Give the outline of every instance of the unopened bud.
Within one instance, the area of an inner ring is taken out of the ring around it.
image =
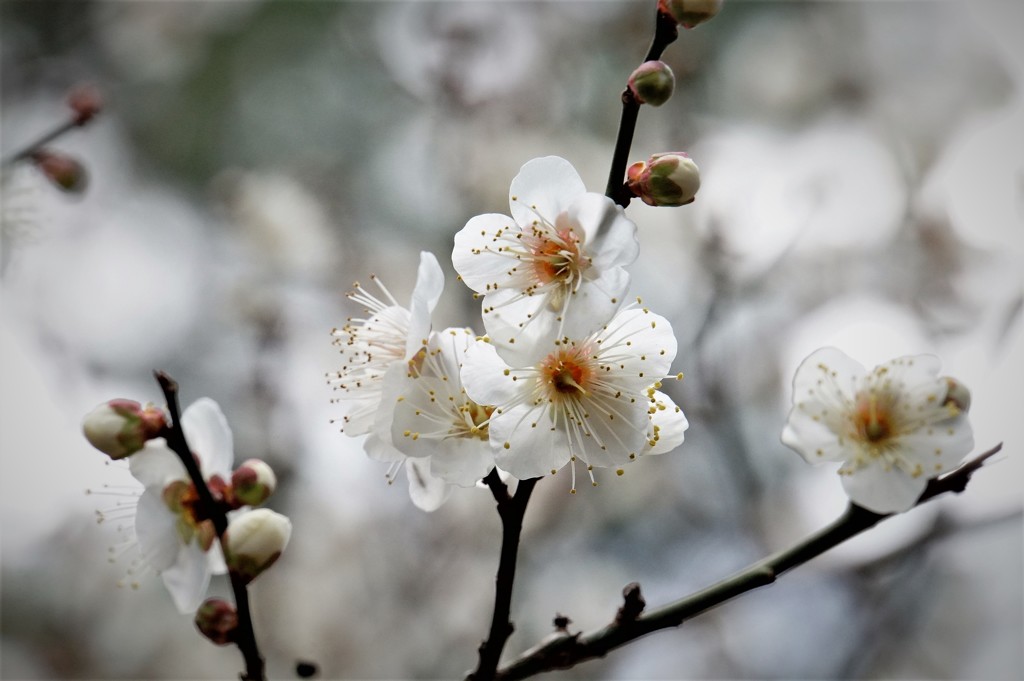
[[[159,436],[166,426],[166,420],[163,412],[152,406],[143,407],[138,402],[122,399],[115,399],[100,405],[90,412],[83,420],[82,428],[86,439],[95,447],[115,460],[126,457],[142,449],[146,441]]]
[[[231,520],[224,536],[225,559],[231,572],[241,576],[247,583],[272,565],[279,557],[288,543],[291,532],[291,522],[287,517],[267,509],[258,509],[241,514]]]
[[[35,165],[49,181],[62,191],[77,194],[84,192],[88,182],[88,175],[83,165],[73,158],[62,153],[42,149],[33,153],[31,159]]]
[[[722,0],[659,0],[658,7],[660,11],[673,17],[677,23],[688,29],[692,28],[711,19],[718,14],[722,6]]]
[[[243,505],[258,506],[268,499],[276,488],[276,476],[269,465],[259,459],[249,459],[232,473],[231,483],[233,496],[239,506]]]
[[[628,82],[628,87],[638,102],[642,104],[646,103],[656,107],[661,105],[668,101],[673,93],[675,81],[673,72],[668,65],[661,61],[654,60],[643,63],[631,75]]]
[[[960,411],[965,413],[969,411],[971,404],[971,395],[969,390],[961,383],[955,379],[948,377],[944,377],[941,379],[945,381],[947,385],[947,394],[944,403],[948,405],[952,404]]]
[[[684,152],[666,152],[652,155],[647,162],[636,162],[627,169],[627,185],[631,191],[649,205],[656,206],[681,206],[692,202],[700,186],[699,168]]]
[[[236,609],[231,603],[219,598],[209,598],[201,604],[196,613],[194,621],[197,628],[204,636],[217,645],[226,645],[233,642],[238,623],[238,617]]]
[[[72,90],[68,96],[68,104],[75,115],[75,123],[80,126],[84,125],[99,113],[102,107],[102,101],[98,89],[92,85],[79,85]]]

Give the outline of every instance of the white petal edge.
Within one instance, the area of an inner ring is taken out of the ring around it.
[[[204,477],[208,479],[215,474],[226,478],[230,477],[233,461],[233,436],[225,416],[217,403],[210,398],[202,397],[188,407],[182,415],[182,426],[190,448],[199,460]]]

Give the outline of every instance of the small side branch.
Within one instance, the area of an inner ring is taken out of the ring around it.
[[[624,603],[614,621],[603,628],[585,633],[560,637],[533,648],[497,672],[496,678],[505,681],[527,678],[546,671],[569,668],[583,661],[604,656],[610,651],[656,630],[677,627],[684,622],[737,596],[774,582],[782,574],[822,554],[841,543],[869,529],[894,514],[878,514],[853,504],[833,523],[790,548],[772,555],[702,590],[654,610],[632,617],[624,616],[643,608],[638,585],[630,584],[624,592]],[[960,493],[964,490],[972,475],[1003,447],[999,444],[943,476],[930,481],[915,507],[945,493]]]
[[[30,158],[46,146],[74,129],[85,126],[89,122],[99,113],[101,106],[100,95],[92,86],[79,86],[70,93],[68,103],[71,109],[71,115],[68,120],[58,125],[31,143],[0,161],[0,165],[5,169],[19,162]]]
[[[640,104],[630,90],[626,87],[621,96],[623,106],[605,194],[620,206],[626,208],[634,195],[624,186],[626,168],[640,108]],[[659,60],[665,49],[678,38],[678,27],[676,21],[671,16],[657,11],[655,33],[644,61]]]
[[[213,523],[222,548],[224,548],[224,537],[228,524],[225,511],[213,497],[202,475],[195,457],[189,447],[181,425],[180,408],[178,397],[178,385],[169,375],[158,370],[154,375],[164,395],[171,421],[164,434],[168,445],[182,461],[197,492],[203,512]],[[245,661],[246,671],[241,676],[242,681],[265,681],[264,661],[256,642],[246,584],[239,576],[229,572],[238,618],[235,642]]]
[[[495,469],[484,478],[497,503],[497,509],[502,522],[502,543],[496,579],[495,603],[488,637],[479,648],[479,660],[477,668],[466,677],[473,681],[487,681],[494,679],[502,651],[514,628],[510,618],[511,600],[514,583],[517,558],[523,519],[529,499],[539,478],[521,481],[515,494],[509,496],[507,487],[500,479]]]

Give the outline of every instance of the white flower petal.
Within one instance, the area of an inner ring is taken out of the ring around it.
[[[409,312],[409,328],[405,358],[409,359],[426,343],[431,329],[431,315],[443,291],[444,285],[444,274],[436,258],[431,252],[422,251],[416,281],[410,303]]]
[[[497,467],[522,480],[546,475],[559,469],[569,462],[570,454],[564,434],[552,431],[552,426],[543,408],[533,408],[521,405],[492,416],[489,426],[490,436]],[[507,441],[510,447],[503,447]]]
[[[169,568],[161,572],[161,577],[179,611],[184,614],[194,613],[204,599],[210,581],[211,573],[209,569],[207,554],[193,541],[178,553],[178,558],[175,564]]]
[[[643,393],[651,383],[664,377],[669,370],[677,352],[677,342],[669,322],[663,317],[645,309],[634,308],[620,311],[597,335],[600,340],[601,362],[615,366],[615,379],[621,386],[629,388],[632,392]]]
[[[165,441],[160,437],[146,442],[143,449],[129,457],[129,469],[132,475],[147,488],[156,486],[160,491],[170,482],[174,480],[188,480],[188,475],[186,469],[176,454],[168,448]]]
[[[371,434],[364,442],[364,450],[370,459],[385,462],[394,462],[406,460],[406,455],[394,447],[390,442],[390,435],[387,441],[375,434]]]
[[[595,193],[587,193],[576,198],[568,208],[566,216],[567,222],[578,225],[578,229],[583,235],[583,245],[592,260],[592,265],[598,272],[612,267],[625,266],[635,261],[639,253],[639,244],[636,224],[626,217],[622,209],[606,196]]]
[[[841,476],[844,489],[854,503],[876,513],[886,514],[906,511],[914,505],[926,487],[928,479],[923,475],[914,477],[896,468],[887,469],[879,464],[860,468],[849,474]]]
[[[489,441],[473,438],[451,438],[442,442],[430,459],[430,469],[431,473],[449,483],[465,487],[472,487],[495,467],[494,458]]]
[[[226,479],[231,475],[233,460],[233,436],[226,419],[218,404],[211,399],[203,397],[188,407],[182,415],[182,426],[190,448],[199,460],[204,477],[208,478],[215,474],[220,475]]]
[[[482,293],[491,290],[494,284],[507,284],[509,277],[506,272],[510,264],[510,258],[496,251],[495,235],[500,232],[518,230],[512,218],[498,214],[484,214],[473,217],[455,236],[452,257],[453,265],[465,284],[475,291]]]
[[[654,438],[654,429],[657,428],[657,436],[656,445],[645,447],[644,454],[660,454],[669,452],[683,443],[685,433],[689,424],[683,412],[668,395],[659,391],[654,392],[654,404],[655,412],[650,415],[651,427],[649,433],[649,440]]]
[[[134,523],[136,537],[144,561],[155,570],[162,571],[172,566],[177,559],[178,552],[185,547],[176,529],[177,518],[166,506],[162,497],[162,487],[148,487],[139,498]]]
[[[406,463],[406,473],[409,480],[409,488],[410,498],[417,507],[430,513],[440,507],[447,499],[451,492],[451,487],[440,478],[433,476],[430,470],[429,459],[410,459]]]
[[[560,213],[568,209],[572,202],[580,195],[586,193],[585,185],[572,165],[564,159],[554,156],[533,159],[524,164],[512,182],[510,189],[510,207],[512,216],[519,225],[525,226],[530,224],[540,216],[550,221],[554,221]]]
[[[899,445],[905,459],[910,463],[921,465],[927,477],[932,478],[957,466],[974,447],[973,431],[965,414],[955,418],[946,420],[904,436],[899,439]]]
[[[523,382],[498,355],[492,343],[473,343],[467,350],[460,373],[463,386],[471,399],[480,405],[497,405],[506,403],[516,397]]]
[[[851,447],[841,444],[835,432],[825,423],[819,420],[815,421],[809,413],[794,407],[782,434],[782,443],[798,452],[807,462],[812,464],[827,461],[840,462],[850,460],[857,453]]]

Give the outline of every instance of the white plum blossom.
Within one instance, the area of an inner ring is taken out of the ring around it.
[[[212,521],[197,519],[198,495],[183,464],[161,437],[147,442],[144,448],[129,458],[129,471],[145,488],[138,501],[135,518],[135,532],[144,562],[158,572],[181,613],[193,612],[203,600],[211,575],[224,573],[226,569]],[[218,404],[209,398],[201,398],[185,410],[181,417],[182,429],[204,477],[210,487],[217,488],[230,478],[233,459],[233,435]]]
[[[621,311],[596,332],[576,339],[565,339],[549,345],[541,359],[532,365],[509,366],[491,344],[475,344],[467,350],[461,377],[467,393],[476,403],[495,406],[488,422],[489,436],[497,467],[522,480],[555,472],[567,463],[580,459],[586,463],[588,472],[594,467],[620,466],[645,453],[661,453],[680,443],[686,422],[681,410],[664,394],[656,391],[675,357],[677,344],[668,320],[643,308],[629,308]],[[573,464],[573,491],[575,487],[575,468]]]
[[[431,334],[428,345],[424,347],[406,363],[393,366],[385,377],[385,386],[379,417],[367,447],[368,453],[375,458],[391,461],[395,470],[401,462],[406,464],[411,496],[415,504],[425,510],[433,510],[448,497],[450,485],[472,487],[494,468],[494,459],[488,440],[487,421],[493,409],[478,404],[469,398],[461,383],[460,372],[466,350],[472,344],[481,343],[468,328],[450,328]]]
[[[917,502],[929,480],[955,467],[973,447],[973,433],[967,417],[969,398],[966,389],[951,379],[939,377],[939,359],[929,355],[905,356],[890,361],[869,371],[836,348],[822,348],[811,354],[796,371],[793,386],[793,406],[781,438],[783,443],[797,451],[809,462],[839,461],[843,487],[853,502],[876,513],[905,512]]]
[[[638,254],[636,227],[617,205],[604,195],[587,192],[581,179],[568,160],[552,156],[527,161],[510,185],[510,215],[486,214],[473,217],[455,237],[452,261],[463,281],[481,297],[484,326],[493,343],[503,350],[503,356],[513,363],[533,358],[528,355],[517,356],[516,351],[528,352],[563,337],[580,338],[596,330],[621,307],[629,285],[629,276],[623,267],[634,261]],[[518,340],[530,328],[530,343]]]
[[[343,431],[352,436],[370,433],[379,408],[384,375],[393,364],[405,362],[427,343],[431,325],[431,314],[439,299],[444,285],[444,275],[435,257],[430,252],[422,252],[413,294],[408,308],[401,306],[377,277],[372,277],[386,299],[382,301],[357,283],[347,297],[365,306],[367,318],[349,318],[344,327],[331,331],[344,359],[341,369],[328,375],[328,381],[335,391],[342,391],[344,395],[331,400],[343,406]]]

